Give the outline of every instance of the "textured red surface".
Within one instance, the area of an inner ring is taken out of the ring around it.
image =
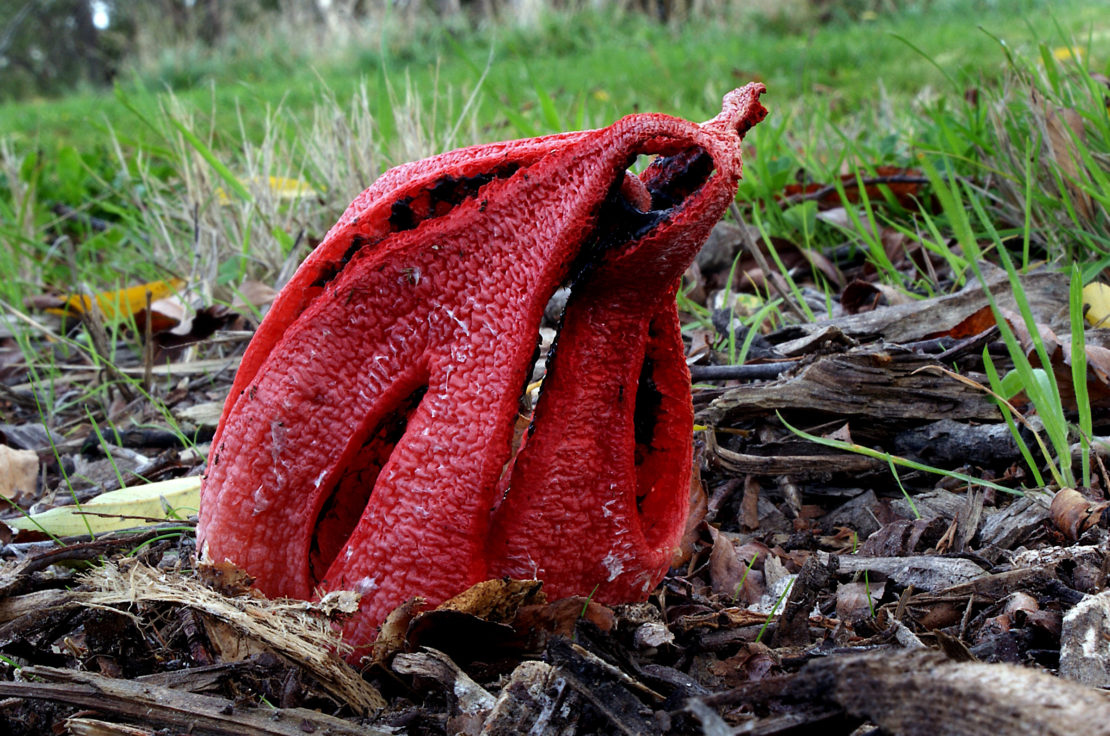
[[[741,168],[739,138],[766,113],[758,101],[763,85],[751,85],[726,95],[723,113],[703,126],[658,114],[631,115],[603,129],[463,149],[392,169],[356,199],[278,297],[246,352],[215,439],[203,491],[198,537],[204,557],[232,561],[249,571],[267,594],[309,598],[315,591],[350,588],[363,593],[361,610],[344,631],[351,643],[365,646],[389,610],[416,594],[437,603],[490,576],[540,577],[550,596],[592,593],[606,601],[642,599],[665,573],[684,524],[690,472],[692,409],[674,299],[677,281],[734,195]],[[579,268],[530,432],[514,459],[511,444],[520,395],[529,372],[543,309],[554,290]],[[625,171],[640,153],[660,155],[638,180]]]

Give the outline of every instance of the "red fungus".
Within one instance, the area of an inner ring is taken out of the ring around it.
[[[658,583],[668,566],[685,520],[691,459],[692,408],[674,297],[679,277],[733,197],[741,171],[740,138],[766,114],[758,99],[764,86],[754,84],[726,95],[723,112],[703,126],[658,114],[629,115],[605,129],[461,149],[389,170],[356,199],[279,295],[246,352],[221,420],[203,487],[199,533],[202,555],[245,567],[265,594],[307,598],[320,590],[353,589],[363,594],[360,612],[344,630],[349,642],[362,647],[392,607],[417,594],[437,603],[491,576],[539,577],[553,596],[595,593],[601,601],[639,600]],[[529,376],[542,312],[553,291],[570,276],[573,288],[528,437],[513,458],[511,443],[522,388]],[[638,179],[625,171],[639,154],[659,156]]]

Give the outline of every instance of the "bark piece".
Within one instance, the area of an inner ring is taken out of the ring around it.
[[[1003,468],[1021,458],[1020,452],[1007,425],[1003,423],[991,424],[971,424],[955,421],[950,418],[943,418],[938,421],[898,433],[894,439],[894,453],[924,463],[945,468],[959,467],[963,465]]]
[[[1041,527],[1049,516],[1049,504],[1044,495],[1031,493],[1016,499],[1002,509],[987,511],[979,532],[979,542],[982,547],[992,546],[1002,549],[1011,549],[1029,534]]]
[[[881,573],[902,587],[913,586],[916,590],[933,591],[944,590],[987,575],[986,571],[973,561],[961,558],[924,555],[904,557],[868,557],[857,555],[844,555],[839,557],[839,573],[846,574],[868,571]],[[825,553],[818,552],[819,557],[826,558]]]
[[[819,594],[829,587],[838,568],[838,558],[832,556],[823,564],[817,555],[813,555],[804,563],[793,584],[785,605],[779,618],[773,640],[775,647],[796,647],[805,646],[810,643],[809,618]]]
[[[878,503],[878,499],[873,490],[868,490],[859,493],[830,512],[821,521],[822,527],[831,531],[837,526],[846,527],[857,534],[859,539],[865,539],[880,528],[880,524],[876,517],[875,508]]]
[[[137,600],[167,602],[192,608],[217,622],[253,647],[264,647],[298,664],[314,677],[322,689],[357,712],[368,713],[385,707],[385,701],[377,690],[337,656],[336,650],[340,643],[328,613],[329,598],[317,603],[272,601],[250,596],[230,597],[207,588],[192,579],[166,576],[159,571],[136,562],[123,569],[108,563],[95,568],[83,578],[92,591],[81,594],[81,603],[92,606],[130,605]]]
[[[957,293],[888,307],[860,314],[792,326],[791,330],[813,333],[836,327],[846,335],[859,340],[867,340],[879,337],[896,344],[918,341],[934,335],[945,333],[988,305],[981,283],[973,282]],[[1023,292],[1028,300],[1039,324],[1050,324],[1062,305],[1067,303],[1068,279],[1067,274],[1044,269],[1021,275]],[[999,269],[987,277],[987,283],[1000,308],[1018,311],[1007,275]]]
[[[242,707],[226,699],[176,690],[151,684],[105,677],[92,673],[38,666],[27,666],[20,670],[21,676],[32,681],[0,682],[0,696],[49,700],[115,714],[122,717],[184,731],[195,730],[222,736],[302,736],[306,733],[329,733],[335,736],[386,736],[386,732],[352,724],[337,718],[301,708],[286,709]]]
[[[699,421],[711,426],[723,426],[747,418],[762,416],[778,410],[803,408],[807,411],[843,416],[907,420],[973,419],[983,421],[1000,421],[997,408],[989,397],[947,377],[919,369],[938,364],[935,360],[913,352],[893,348],[884,351],[871,349],[845,354],[824,356],[793,374],[776,381],[727,391],[699,415]]]
[[[1061,633],[1060,660],[1060,676],[1094,688],[1110,688],[1110,592],[1103,592],[1083,600],[1065,614]]]
[[[9,622],[29,613],[41,613],[46,610],[67,605],[74,605],[76,596],[71,591],[49,589],[0,599],[0,624]]]
[[[917,494],[912,497],[913,506],[905,496],[899,496],[891,500],[891,507],[902,517],[907,519],[914,518],[918,515],[926,519],[937,517],[950,521],[966,507],[966,496],[942,489],[937,489]]]
[[[395,671],[402,674],[430,679],[438,683],[450,704],[449,730],[454,733],[477,734],[496,702],[493,696],[464,672],[446,654],[431,649],[411,654],[397,654],[392,665]]]
[[[545,662],[527,661],[517,666],[492,707],[481,730],[482,736],[515,736],[526,733],[542,736],[573,736],[577,731],[577,724],[583,702],[582,696],[568,686],[566,681],[555,668]]]
[[[610,724],[609,732],[633,736],[651,734],[653,730],[647,719],[648,709],[628,690],[629,686],[650,693],[651,691],[617,668],[564,638],[557,638],[549,644],[547,658],[556,669],[559,675]],[[659,701],[663,700],[662,696],[654,694]]]
[[[860,557],[903,557],[923,554],[934,548],[943,535],[948,525],[944,519],[935,518],[899,519],[884,525],[865,540],[859,551]]]
[[[97,719],[82,717],[67,718],[64,723],[67,733],[73,736],[154,736],[154,731],[148,728],[141,728],[133,726],[113,723]]]
[[[933,651],[853,655],[812,661],[803,668],[793,686],[798,697],[809,695],[840,704],[848,713],[871,720],[885,732],[899,736],[995,736],[999,735],[1066,736],[1077,734],[1110,735],[1110,701],[1093,690],[1038,671],[1017,666],[950,662]]]

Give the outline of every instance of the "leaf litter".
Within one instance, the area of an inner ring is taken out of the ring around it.
[[[358,604],[354,596],[331,595],[316,603],[265,600],[234,567],[196,568],[193,526],[186,514],[153,525],[151,508],[112,507],[116,520],[135,517],[132,531],[46,533],[23,521],[4,530],[0,579],[0,723],[12,734],[54,731],[122,733],[520,733],[788,733],[815,727],[846,735],[869,723],[887,733],[1030,733],[1109,732],[1109,707],[1094,690],[1108,686],[1109,653],[1081,645],[1108,627],[1106,480],[1097,438],[1106,432],[1106,335],[1095,319],[1099,293],[1087,295],[1088,396],[1096,417],[1091,488],[1036,489],[1014,433],[1028,443],[1040,420],[1021,393],[1007,398],[1029,421],[1012,432],[988,387],[983,355],[1006,366],[1007,355],[980,284],[909,302],[880,287],[868,265],[802,254],[790,263],[799,291],[778,284],[792,299],[820,279],[843,286],[829,319],[756,329],[746,365],[729,365],[725,344],[746,338],[732,308],[705,325],[690,319],[688,353],[695,379],[697,474],[682,558],[646,602],[607,607],[585,598],[549,600],[529,581],[491,581],[431,611],[417,598],[395,610],[361,669],[345,664],[335,629]],[[148,378],[153,402],[124,396],[90,351],[74,351],[58,369],[48,431],[40,420],[45,393],[28,366],[5,360],[1,438],[7,448],[37,457],[37,472],[22,471],[12,493],[31,514],[138,483],[198,476],[220,403],[253,320],[233,312],[190,344],[165,346],[156,366],[138,336],[115,331],[115,371]],[[735,292],[765,290],[776,276],[743,224],[724,223],[687,277],[702,307],[727,304]],[[1072,397],[1068,333],[1066,278],[1044,269],[1024,274],[1021,281],[1065,397]],[[1015,331],[1024,328],[1005,276],[988,272],[988,284]],[[36,313],[42,350],[75,328]],[[103,387],[96,413],[57,398],[91,385]],[[892,181],[917,194],[916,171],[878,172]],[[921,253],[886,251],[901,269],[920,266]],[[828,212],[821,187],[806,186],[786,197],[813,198]],[[755,380],[744,373],[770,366]]]

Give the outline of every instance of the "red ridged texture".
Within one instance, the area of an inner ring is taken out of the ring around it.
[[[726,95],[721,115],[702,125],[654,113],[627,116],[607,128],[462,149],[389,170],[356,199],[279,295],[246,351],[217,432],[203,486],[198,534],[202,557],[243,566],[268,595],[307,598],[326,590],[353,589],[363,594],[360,610],[343,631],[350,644],[364,648],[389,610],[417,594],[436,604],[480,581],[505,575],[542,579],[549,597],[593,593],[601,601],[641,600],[665,574],[685,523],[691,466],[692,407],[674,298],[678,279],[734,196],[741,171],[740,139],[764,114],[761,85],[753,84]],[[570,278],[573,288],[529,433],[513,457],[512,441],[522,389],[530,373],[542,313],[553,291]],[[638,179],[625,171],[638,155],[658,156]]]

